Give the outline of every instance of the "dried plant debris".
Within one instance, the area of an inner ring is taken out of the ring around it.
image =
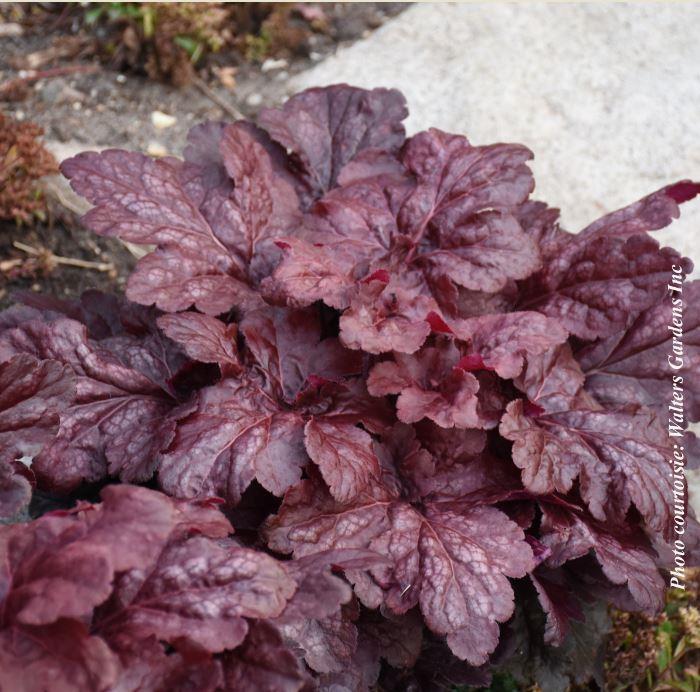
[[[106,32],[106,40],[100,42],[99,56],[116,69],[144,72],[152,78],[172,83],[179,86],[192,82],[197,68],[203,65],[208,57],[221,52],[233,52],[242,60],[261,61],[270,56],[290,56],[309,53],[308,39],[315,32],[324,31],[327,26],[321,9],[309,19],[309,13],[292,4],[284,3],[93,3],[85,9],[80,20],[86,29],[99,27]]]
[[[20,122],[0,113],[0,218],[13,220],[19,224],[31,224],[38,220],[45,220],[47,208],[38,180],[43,176],[58,173],[57,163],[54,158],[44,147],[39,139],[43,133],[42,128],[30,122]]]
[[[222,83],[232,84],[230,68],[249,63],[261,63],[271,59],[287,61],[312,56],[322,46],[329,51],[337,41],[359,38],[366,31],[377,27],[388,17],[398,13],[406,5],[401,3],[368,3],[361,9],[346,3],[150,3],[111,2],[98,3],[43,5],[16,9],[12,16],[19,19],[18,26],[30,32],[62,30],[51,44],[29,54],[15,56],[9,63],[16,69],[35,69],[58,60],[96,57],[110,68],[144,74],[154,79],[180,86],[191,83],[197,73],[208,80],[224,70]]]

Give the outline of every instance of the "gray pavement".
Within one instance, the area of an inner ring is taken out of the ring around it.
[[[345,81],[363,87],[390,86],[403,90],[411,112],[407,125],[410,133],[432,126],[467,135],[476,144],[510,140],[528,145],[535,153],[536,197],[561,208],[564,227],[575,232],[605,212],[624,205],[677,179],[700,178],[700,3],[657,3],[621,4],[600,2],[588,4],[511,3],[416,4],[368,37],[346,48],[289,82],[290,94],[306,87]],[[662,242],[673,245],[700,264],[700,199],[684,204],[681,219],[657,235]],[[694,506],[700,514],[700,476],[695,475],[691,488]]]
[[[700,3],[588,4],[423,3],[413,6],[368,37],[346,48],[290,82],[290,93],[306,87],[343,81],[363,87],[395,86],[405,93],[411,114],[407,123],[410,133],[431,126],[466,135],[476,144],[510,140],[528,145],[535,154],[536,196],[561,209],[564,227],[575,232],[605,212],[625,205],[671,181],[689,177],[700,179]],[[683,208],[683,218],[660,237],[700,260],[700,199]]]

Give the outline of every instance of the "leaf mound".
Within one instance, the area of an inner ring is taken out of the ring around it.
[[[258,122],[206,123],[193,128],[182,160],[121,151],[86,152],[62,163],[62,172],[92,205],[83,222],[96,233],[156,248],[139,261],[122,298],[89,291],[75,303],[31,295],[0,316],[0,514],[7,518],[30,503],[34,521],[0,528],[0,688],[29,690],[285,690],[445,689],[458,684],[487,685],[491,668],[516,650],[537,652],[537,667],[560,651],[577,669],[550,668],[552,679],[582,681],[591,673],[573,653],[579,640],[591,650],[601,624],[594,601],[654,614],[662,605],[666,543],[674,536],[674,491],[668,465],[674,451],[666,420],[673,395],[673,318],[684,333],[681,430],[700,419],[697,281],[669,294],[670,273],[687,274],[693,263],[653,238],[700,189],[689,180],[672,184],[574,234],[560,228],[557,211],[534,199],[529,149],[517,144],[472,145],[466,137],[433,129],[405,137],[406,103],[398,91],[337,85],[293,96],[282,108],[264,110]],[[698,525],[690,515],[686,525],[689,562],[697,557]]]

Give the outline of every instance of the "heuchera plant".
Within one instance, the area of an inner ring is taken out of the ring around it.
[[[43,497],[67,495],[78,504],[0,529],[0,689],[33,691],[300,690],[430,689],[485,677],[490,659],[508,652],[506,623],[531,595],[546,615],[544,642],[560,646],[591,600],[654,613],[663,601],[662,552],[673,531],[673,503],[665,409],[670,398],[670,273],[690,273],[693,264],[649,235],[678,217],[679,205],[700,193],[700,183],[677,182],[572,234],[558,226],[558,211],[530,198],[534,185],[526,147],[510,144],[474,146],[464,137],[433,129],[405,138],[406,102],[398,91],[337,86],[305,91],[252,122],[206,123],[191,130],[183,161],[115,150],[83,153],[63,163],[62,172],[93,205],[83,223],[98,234],[156,247],[138,262],[123,299],[90,291],[74,303],[29,294],[0,316],[0,504],[6,517],[25,506],[35,486]],[[686,411],[690,421],[700,421],[700,282],[687,282],[684,289]],[[692,550],[698,526],[690,517],[684,543]]]

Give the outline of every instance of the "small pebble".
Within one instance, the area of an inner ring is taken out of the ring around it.
[[[246,103],[251,107],[255,107],[259,106],[262,102],[262,94],[256,92],[250,93],[246,99]]]
[[[40,100],[52,105],[69,103],[70,104],[76,101],[82,101],[85,97],[85,95],[71,86],[64,79],[56,78],[58,79],[42,80],[36,84]]]
[[[61,91],[59,95],[59,101],[69,102],[72,101],[77,101],[81,102],[85,100],[86,96],[83,92],[67,84]]]
[[[148,144],[147,152],[150,156],[157,157],[163,157],[168,155],[168,152],[165,146],[158,142],[153,141]]]
[[[170,115],[158,110],[151,112],[151,120],[154,127],[158,130],[166,129],[176,124],[177,120],[175,116]]]
[[[125,75],[121,74],[118,74],[116,77],[116,81],[121,84],[122,84],[126,83],[127,79]]]
[[[225,88],[232,90],[236,87],[236,80],[237,68],[234,66],[225,66],[221,67],[214,67],[213,70],[218,79]]]
[[[9,22],[7,23],[0,23],[0,37],[17,37],[23,35],[23,27],[17,23]]]
[[[286,59],[281,59],[267,58],[263,63],[260,70],[264,73],[270,71],[284,68],[288,67],[288,63]]]

